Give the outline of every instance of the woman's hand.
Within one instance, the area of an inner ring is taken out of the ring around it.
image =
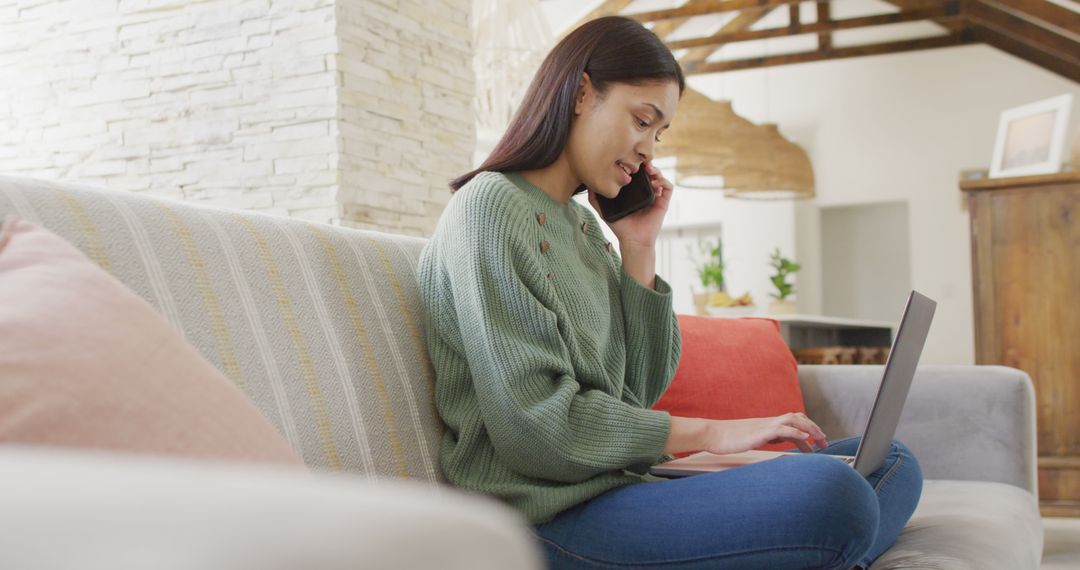
[[[655,201],[651,206],[641,209],[614,222],[608,224],[620,244],[654,247],[663,219],[666,214],[673,190],[673,184],[665,178],[659,170],[652,165],[650,160],[642,163],[642,168],[646,168],[655,196]],[[588,193],[588,198],[595,211],[599,214],[601,210],[594,191],[590,189]]]
[[[823,431],[803,413],[789,413],[777,417],[730,420],[710,420],[707,431],[704,450],[716,454],[724,454],[737,453],[758,448],[766,444],[789,442],[793,443],[803,452],[813,452],[813,448],[806,442],[815,440],[822,449],[828,445],[827,439]]]

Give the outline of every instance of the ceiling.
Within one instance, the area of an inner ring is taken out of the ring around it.
[[[687,75],[695,75],[982,43],[994,47],[1080,84],[1080,2],[1069,0],[849,0],[818,1],[782,0],[629,0],[604,0],[593,3],[584,16],[569,20],[563,35],[588,20],[607,15],[622,15],[636,19],[651,29],[674,51]],[[579,0],[566,7],[583,5]]]

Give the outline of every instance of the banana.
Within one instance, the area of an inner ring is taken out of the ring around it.
[[[749,293],[745,293],[738,298],[733,298],[728,294],[724,292],[716,292],[710,294],[706,303],[709,306],[725,307],[740,306],[748,306],[753,305],[753,300]]]

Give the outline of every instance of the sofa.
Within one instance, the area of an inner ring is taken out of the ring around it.
[[[0,176],[0,218],[14,214],[63,236],[153,306],[198,351],[244,391],[312,471],[286,473],[270,467],[93,450],[0,445],[0,566],[7,568],[421,568],[543,568],[542,554],[525,520],[497,500],[448,486],[437,461],[443,429],[433,402],[434,381],[423,338],[424,325],[414,272],[424,239],[207,206],[68,183]],[[926,479],[920,505],[894,546],[877,560],[872,568],[1038,569],[1044,535],[1038,508],[1033,383],[1023,371],[999,366],[923,366],[918,369],[897,434],[920,459]],[[808,413],[833,440],[862,433],[878,387],[882,366],[802,365],[797,372]]]

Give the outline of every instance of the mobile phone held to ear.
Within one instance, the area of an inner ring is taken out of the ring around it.
[[[651,206],[655,200],[655,195],[645,166],[643,163],[632,176],[630,183],[622,187],[619,193],[614,199],[608,198],[597,193],[596,196],[600,209],[601,216],[606,222],[611,223],[641,209]]]

